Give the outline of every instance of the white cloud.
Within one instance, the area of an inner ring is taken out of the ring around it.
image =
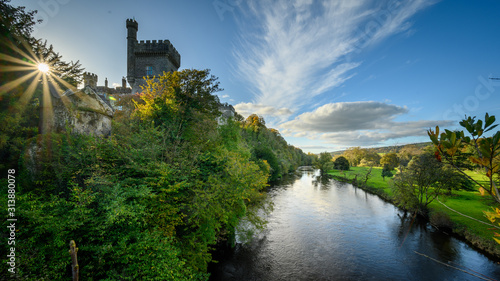
[[[290,1],[286,0],[269,1],[261,0],[252,0],[241,6],[244,16],[240,22],[241,34],[240,42],[235,51],[237,74],[255,88],[255,96],[254,103],[281,108],[297,109],[310,102],[312,98],[339,86],[354,75],[352,71],[362,63],[350,60],[350,55],[378,42],[391,35],[409,30],[411,26],[409,19],[416,13],[433,2],[422,0],[405,0],[392,2],[387,6],[376,6],[373,1],[364,0],[360,1],[343,0],[333,1],[325,0],[321,1],[303,0]]]
[[[272,116],[288,116],[292,114],[293,113],[290,109],[286,108],[276,108],[271,106],[267,106],[262,104],[244,103],[240,103],[234,106],[234,107],[237,112],[241,115],[245,117],[246,117],[252,114]]]
[[[311,112],[307,112],[300,115],[293,120],[283,123],[281,127],[297,131],[328,132],[335,132],[361,130],[380,128],[384,126],[384,123],[390,122],[394,117],[400,114],[407,113],[407,108],[378,102],[369,101],[371,102],[343,102],[326,104]]]
[[[298,137],[306,137],[313,140],[322,140],[328,143],[338,145],[361,146],[371,146],[380,144],[386,141],[399,139],[409,137],[420,137],[426,135],[426,130],[437,125],[444,127],[453,125],[452,121],[444,121],[428,120],[399,122],[393,119],[410,111],[405,107],[397,106],[379,102],[368,101],[366,102],[349,102],[333,103],[324,105],[311,112],[307,112],[298,116],[293,120],[286,122],[281,125],[287,135]]]

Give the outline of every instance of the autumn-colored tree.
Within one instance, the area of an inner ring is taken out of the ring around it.
[[[411,145],[406,145],[399,150],[397,154],[397,158],[399,159],[399,165],[406,167],[413,157],[422,153],[423,152],[421,148],[420,148],[415,145],[413,145],[409,144]]]
[[[366,153],[366,150],[362,149],[359,147],[351,147],[344,151],[342,155],[343,156],[349,161],[350,165],[351,166],[355,167],[359,165],[364,157]]]
[[[390,171],[397,167],[399,164],[399,160],[397,154],[393,152],[391,152],[383,155],[380,160],[380,164],[384,166],[382,167],[386,167],[387,166]]]

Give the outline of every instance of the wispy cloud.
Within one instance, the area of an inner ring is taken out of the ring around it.
[[[411,24],[409,20],[414,14],[432,3],[431,1],[417,0],[393,1],[389,6],[382,6],[373,1],[364,0],[360,1],[340,0],[336,1],[288,0],[267,1],[263,0],[255,0],[241,6],[244,16],[239,24],[242,31],[239,43],[234,54],[237,62],[236,70],[241,78],[254,88],[254,98],[252,103],[277,108],[287,108],[294,111],[311,102],[312,98],[339,86],[354,75],[354,70],[362,63],[359,61],[351,61],[351,55],[381,41],[388,36],[410,30]]]

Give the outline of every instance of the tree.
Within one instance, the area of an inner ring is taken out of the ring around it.
[[[451,166],[477,184],[487,192],[496,202],[500,203],[500,192],[494,179],[494,175],[499,172],[500,164],[499,158],[500,152],[500,130],[490,137],[485,137],[484,133],[488,132],[498,126],[493,124],[495,121],[495,116],[490,116],[486,112],[483,126],[483,120],[475,120],[476,117],[469,117],[461,121],[460,125],[465,128],[471,137],[465,135],[464,131],[454,131],[446,130],[440,134],[438,125],[434,131],[429,129],[428,134],[435,147],[435,156],[439,161],[446,160]],[[474,148],[476,155],[469,158],[473,163],[477,164],[483,169],[485,174],[488,178],[488,185],[482,184],[476,181],[464,172],[460,163],[457,163],[457,157],[464,146],[470,146]]]
[[[435,157],[440,161],[444,160],[456,170],[475,183],[483,190],[487,192],[497,203],[500,203],[500,192],[498,188],[498,173],[500,172],[500,131],[498,131],[488,138],[484,134],[492,130],[498,126],[493,124],[496,120],[495,116],[490,116],[486,112],[484,120],[476,120],[476,117],[467,117],[459,123],[467,131],[470,136],[465,136],[464,131],[453,131],[447,130],[439,135],[439,127],[436,126],[435,131],[428,130],[428,135],[435,147]],[[484,173],[488,179],[488,184],[483,184],[475,180],[465,173],[460,152],[474,150],[473,155],[469,157],[470,161],[482,168]],[[493,222],[500,217],[500,209],[496,208],[492,211],[485,211],[485,214],[490,221]],[[496,242],[500,243],[500,239],[494,238]],[[495,233],[495,236],[500,236],[500,234]],[[495,174],[497,174],[497,178],[495,179]]]
[[[316,168],[320,169],[321,176],[322,175],[323,175],[331,168],[332,164],[332,157],[330,153],[326,152],[322,152],[319,156],[315,165]]]
[[[422,153],[422,150],[415,145],[405,145],[404,147],[399,150],[397,154],[397,158],[398,158],[401,166],[406,167],[413,157]]]
[[[135,115],[145,122],[152,122],[166,130],[165,142],[169,145],[165,157],[174,162],[181,153],[198,150],[194,146],[204,146],[209,133],[214,133],[217,126],[216,118],[221,115],[218,109],[219,102],[216,96],[212,94],[221,90],[217,78],[210,74],[210,70],[202,70],[186,69],[178,72],[167,72],[158,77],[147,80],[147,84],[143,88],[143,92],[140,96],[141,102],[134,101],[136,108]],[[187,145],[191,146],[190,150]]]
[[[252,160],[256,161],[260,160],[264,160],[269,164],[270,168],[270,181],[274,181],[278,179],[282,176],[282,170],[280,166],[277,158],[273,151],[267,147],[257,147],[253,149],[252,154]]]
[[[385,181],[385,177],[392,177],[393,175],[392,170],[394,170],[390,168],[389,164],[384,164],[383,169],[381,174],[383,178],[384,182]]]
[[[380,160],[380,163],[385,169],[386,165],[390,172],[391,171],[399,165],[399,160],[397,154],[393,152],[388,153],[384,154]]]
[[[246,119],[244,124],[244,128],[249,129],[257,133],[264,129],[266,129],[265,122],[264,118],[255,114],[250,114]]]
[[[76,86],[81,79],[81,74],[83,70],[78,62],[65,62],[59,54],[55,52],[52,44],[48,46],[46,41],[37,40],[31,36],[35,23],[34,16],[37,11],[25,11],[24,7],[12,7],[7,0],[0,0],[1,21],[0,28],[0,45],[2,49],[2,56],[0,56],[0,79],[1,83],[0,90],[2,94],[0,101],[0,123],[4,125],[0,126],[0,157],[3,161],[0,165],[0,171],[12,168],[18,168],[19,157],[28,139],[37,135],[38,131],[38,123],[40,119],[40,108],[43,102],[42,95],[50,88],[44,86],[62,90]],[[36,65],[41,62],[47,63],[51,69],[50,73],[42,75],[38,70]],[[39,83],[45,80],[46,85]]]
[[[349,162],[345,157],[341,156],[340,156],[335,159],[333,168],[335,169],[344,171],[349,170]]]
[[[1,22],[0,27],[0,36],[6,36],[3,39],[11,41],[23,39],[27,40],[31,38],[31,34],[36,23],[38,23],[34,21],[34,16],[36,13],[36,11],[25,11],[25,7],[14,7],[8,4],[11,0],[0,0],[0,9],[2,17],[0,19]],[[41,23],[41,20],[37,21]],[[5,41],[1,42],[5,44]]]
[[[361,147],[350,147],[352,148],[348,148],[342,155],[349,161],[350,165],[350,166],[355,167],[359,165],[364,156],[366,151],[365,150],[360,148]]]
[[[368,167],[379,166],[380,164],[381,157],[375,150],[371,149],[364,149],[363,152],[362,158],[359,164],[359,166],[366,166]]]
[[[405,169],[395,176],[393,183],[394,197],[398,205],[404,208],[422,215],[427,215],[427,206],[435,199],[446,182],[446,177],[442,169],[444,165],[435,159],[433,154],[425,153],[414,157],[410,162],[407,169]]]

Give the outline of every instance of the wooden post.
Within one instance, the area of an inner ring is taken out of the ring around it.
[[[71,256],[72,260],[72,273],[73,281],[78,281],[79,279],[79,266],[77,260],[77,253],[78,249],[74,240],[71,240],[69,244],[70,249],[69,252]]]

